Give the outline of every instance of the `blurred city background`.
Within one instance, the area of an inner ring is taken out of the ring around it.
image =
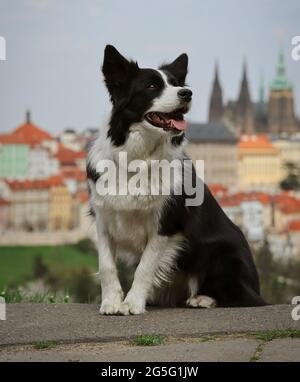
[[[187,152],[193,160],[205,160],[205,180],[227,215],[241,228],[249,240],[260,275],[263,295],[269,303],[287,303],[300,291],[300,61],[293,61],[291,39],[300,33],[299,25],[300,3],[296,1],[246,1],[242,4],[235,0],[217,1],[154,1],[150,3],[134,0],[114,1],[1,0],[0,5],[0,35],[6,39],[6,61],[0,61],[0,292],[9,302],[29,301],[40,302],[99,302],[99,283],[93,274],[97,272],[97,254],[94,243],[95,234],[93,223],[88,214],[88,198],[85,169],[86,149],[95,137],[109,109],[108,99],[99,73],[104,46],[113,43],[122,53],[139,61],[140,65],[153,67],[168,60],[172,60],[185,50],[190,56],[190,72],[188,81],[195,95],[187,133]],[[133,272],[120,262],[119,269],[124,288],[128,289]]]

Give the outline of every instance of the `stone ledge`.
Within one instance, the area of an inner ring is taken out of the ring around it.
[[[98,306],[90,304],[20,304],[7,304],[7,321],[0,321],[0,345],[8,345],[29,344],[38,341],[50,340],[65,343],[96,342],[106,342],[127,339],[140,334],[158,334],[177,337],[193,337],[210,334],[248,333],[260,330],[266,330],[294,328],[300,328],[300,321],[294,321],[291,316],[291,312],[294,306],[288,305],[278,305],[250,308],[230,308],[224,309],[220,308],[208,310],[202,309],[171,308],[165,309],[151,308],[146,314],[137,316],[102,316],[98,314]]]

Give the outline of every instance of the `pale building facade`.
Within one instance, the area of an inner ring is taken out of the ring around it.
[[[274,146],[275,147],[280,151],[281,161],[281,169],[284,177],[288,176],[287,166],[285,166],[289,163],[290,163],[299,167],[300,167],[300,136],[296,137],[292,137],[289,139],[281,139],[275,140],[272,142]]]
[[[236,188],[238,167],[237,158],[237,138],[222,124],[209,123],[207,124],[190,124],[187,133],[187,138],[189,142],[186,148],[186,152],[193,162],[197,160],[204,160],[204,181],[208,184],[220,184],[232,189]]]
[[[27,174],[26,172],[25,178],[30,179],[36,179],[47,178],[54,175],[56,175],[60,172],[59,165],[59,161],[54,157],[50,155],[47,149],[40,147],[36,147],[29,150],[28,165]]]
[[[244,190],[257,190],[266,191],[278,188],[279,184],[283,177],[280,152],[269,140],[266,135],[245,135],[241,137],[238,146],[238,156],[239,160],[238,164],[239,182],[240,188]]]

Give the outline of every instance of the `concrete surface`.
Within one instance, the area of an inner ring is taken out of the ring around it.
[[[221,361],[226,362],[230,361],[237,362],[241,361],[248,362],[258,346],[258,341],[252,340],[240,339],[230,340],[216,341],[201,343],[173,343],[165,345],[146,347],[142,346],[136,347],[120,344],[113,344],[112,346],[95,344],[87,344],[60,346],[56,349],[38,351],[31,349],[16,350],[12,349],[5,352],[0,352],[0,361],[17,361],[21,362],[42,361],[47,362],[51,361],[64,362],[77,362],[81,361],[98,362],[129,362],[133,361],[146,362],[174,362],[179,361],[204,362]]]
[[[90,361],[136,361],[280,361],[300,361],[300,338],[284,338],[267,341],[262,340],[250,334],[257,331],[280,330],[293,328],[300,329],[300,321],[294,321],[290,315],[294,306],[282,305],[252,308],[218,309],[150,309],[146,314],[137,316],[102,316],[98,314],[98,306],[85,304],[7,304],[7,319],[0,322],[0,361],[65,361],[69,362]],[[131,345],[127,339],[140,335],[155,334],[165,336],[165,342],[158,346],[151,347]],[[42,350],[36,350],[34,344],[41,341],[54,341],[53,347]]]
[[[291,317],[292,306],[286,305],[280,305],[254,308],[214,309],[150,309],[145,315],[131,316],[102,316],[98,314],[98,306],[86,304],[7,304],[7,321],[0,321],[0,345],[26,344],[44,340],[51,340],[68,343],[89,342],[101,342],[127,339],[140,334],[158,334],[177,337],[187,336],[191,337],[203,334],[228,333],[242,332],[246,333],[261,330],[300,328],[300,321],[294,321]]]
[[[270,342],[266,344],[261,355],[259,359],[260,362],[300,362],[300,338],[287,338],[285,339],[275,339]]]

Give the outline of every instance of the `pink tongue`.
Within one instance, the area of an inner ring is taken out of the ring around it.
[[[170,122],[171,122],[171,126],[177,129],[178,130],[182,131],[186,130],[187,126],[187,122],[184,120],[177,120],[171,119]]]

